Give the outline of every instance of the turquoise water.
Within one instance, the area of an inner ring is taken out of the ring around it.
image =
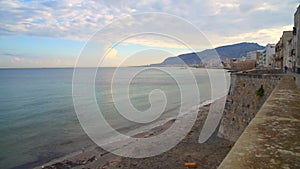
[[[1,135],[0,140],[0,169],[13,168],[30,168],[48,162],[53,159],[62,157],[86,147],[95,146],[93,142],[87,137],[79,123],[74,109],[72,97],[72,81],[73,69],[69,68],[63,69],[0,69],[0,131]],[[137,75],[130,85],[130,99],[135,108],[141,111],[148,109],[150,105],[148,98],[148,93],[154,89],[159,89],[165,92],[168,100],[164,114],[159,118],[161,119],[177,115],[181,103],[179,90],[174,79],[159,71],[153,70]],[[132,128],[140,125],[127,120],[119,114],[114,106],[114,101],[111,96],[111,80],[114,70],[113,68],[99,68],[95,81],[96,87],[95,92],[99,106],[108,122],[115,128],[121,132],[125,133]],[[207,72],[203,69],[193,69],[197,82],[201,96],[199,103],[210,99],[210,86]],[[177,76],[183,80],[187,76],[181,68],[167,68]],[[122,68],[123,78],[126,79],[126,74],[139,68]],[[119,99],[123,99],[122,90],[116,93]],[[91,73],[90,69],[84,69],[85,74]],[[89,104],[89,99],[81,105],[85,106]],[[122,84],[122,77],[116,82]],[[81,85],[92,85],[87,83]],[[217,72],[221,70],[214,70]]]

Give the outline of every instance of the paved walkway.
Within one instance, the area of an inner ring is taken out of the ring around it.
[[[250,123],[221,164],[218,169],[236,169],[240,168],[245,169],[274,168],[300,168],[300,93],[292,76],[284,76],[254,118]]]

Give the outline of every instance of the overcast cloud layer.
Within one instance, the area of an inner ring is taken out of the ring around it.
[[[178,0],[142,0],[138,1],[128,0],[99,0],[95,1],[77,0],[6,0],[0,2],[0,67],[70,67],[74,66],[75,61],[86,41],[90,39],[96,32],[111,25],[116,25],[120,20],[128,30],[122,31],[117,27],[109,29],[98,39],[104,50],[109,49],[112,44],[117,43],[113,41],[127,32],[139,33],[149,27],[149,23],[156,30],[184,36],[183,39],[188,39],[193,48],[198,51],[209,48],[242,42],[256,42],[263,46],[269,43],[276,43],[284,30],[292,30],[294,14],[299,4],[299,0],[192,0],[188,1]],[[127,54],[140,50],[144,47],[165,49],[171,54],[161,56],[157,58],[153,56],[139,60],[151,59],[144,63],[137,62],[132,64],[142,64],[157,63],[163,61],[166,57],[188,52],[184,47],[165,38],[150,36],[136,36],[122,43],[127,47],[121,49],[113,49],[108,61],[110,66],[115,66],[118,61]],[[199,29],[212,44],[205,46],[199,46],[199,39],[191,33],[185,31],[186,24],[169,19],[142,18],[138,15],[146,12],[157,12],[177,17],[181,20]]]
[[[106,1],[65,0],[56,1],[54,0],[44,0],[36,1],[32,0],[10,1],[0,1],[0,14],[1,18],[0,29],[0,35],[30,35],[48,37],[57,37],[75,40],[85,40],[102,27],[121,17],[144,12],[163,12],[175,15],[186,19],[195,25],[202,31],[206,32],[212,37],[229,37],[233,38],[237,35],[243,34],[251,32],[256,33],[261,30],[281,28],[292,24],[293,18],[292,14],[296,11],[298,0],[236,0],[196,0],[186,1],[154,0],[135,1],[123,0],[121,2],[116,0]],[[220,43],[215,40],[211,40],[214,42]],[[167,28],[168,23],[164,23]]]

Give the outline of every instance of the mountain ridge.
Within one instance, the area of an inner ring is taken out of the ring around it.
[[[216,56],[220,56],[221,61],[226,59],[224,58],[239,58],[243,56],[246,56],[246,53],[251,51],[260,50],[264,49],[264,46],[259,45],[258,43],[252,42],[242,42],[240,43],[239,43],[228,45],[217,47],[213,49],[206,49],[200,52],[196,52],[183,54],[176,56],[166,58],[162,63],[149,65],[152,66],[161,66],[174,65],[178,65],[189,64],[187,65],[196,64],[200,64],[203,62],[199,59],[206,60],[210,60],[210,58],[216,58]]]

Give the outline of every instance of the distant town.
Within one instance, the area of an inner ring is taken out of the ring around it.
[[[255,67],[258,68],[270,68],[281,69],[285,71],[291,72],[300,73],[300,34],[299,30],[300,26],[300,5],[299,5],[294,15],[294,27],[289,31],[283,31],[279,41],[275,44],[267,44],[263,50],[257,50],[248,52],[246,55],[240,58],[226,58],[223,63],[225,68],[227,68],[236,71],[244,70],[248,70]]]
[[[200,68],[223,68],[228,69],[232,71],[238,71],[254,69],[280,69],[285,72],[289,72],[300,73],[300,9],[300,5],[299,5],[294,15],[294,26],[288,31],[283,31],[283,32],[277,43],[270,43],[265,46],[261,46],[256,43],[252,43],[244,42],[236,44],[218,47],[214,49],[207,49],[201,52],[182,54],[178,56],[166,58],[162,63],[147,65],[145,66],[157,67],[155,66],[162,67],[166,66],[179,67],[186,66]],[[204,59],[207,62],[203,62]]]

